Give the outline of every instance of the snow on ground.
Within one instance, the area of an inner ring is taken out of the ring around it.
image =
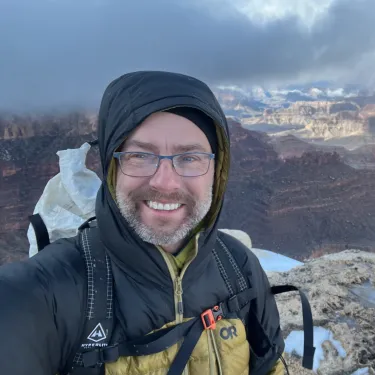
[[[266,250],[254,248],[251,248],[251,250],[258,258],[262,266],[265,271],[281,272],[286,272],[297,266],[303,265],[303,263],[296,260],[277,253]]]
[[[367,375],[369,374],[368,369],[369,371],[368,367],[364,368],[359,369],[353,373],[351,374],[354,375]]]
[[[241,230],[227,229],[221,229],[219,230],[230,235],[234,237],[240,241],[252,251],[256,255],[260,262],[263,269],[267,272],[286,272],[295,267],[304,264],[296,260],[274,252],[267,250],[255,248],[252,247],[252,242],[250,236],[245,232]]]
[[[260,262],[263,269],[267,272],[286,272],[295,267],[304,264],[296,260],[274,252],[262,249],[254,248],[252,246],[252,242],[250,236],[245,232],[241,230],[227,229],[221,229],[219,230],[230,235],[234,237],[240,241],[252,251],[256,255]]]
[[[361,303],[364,307],[371,308],[375,308],[375,289],[371,282],[367,281],[361,285],[358,285],[354,287],[349,289],[349,291],[356,295],[360,299]]]
[[[251,240],[248,234],[240,230],[220,229],[225,232],[235,237],[247,246],[258,258],[263,268],[266,272],[286,272],[294,268],[305,264],[296,260],[274,252],[262,249],[253,248]],[[348,355],[340,342],[334,339],[331,331],[322,327],[314,327],[314,347],[316,348],[313,363],[313,370],[316,374],[322,360],[324,360],[324,351],[322,346],[323,342],[329,340],[343,359]],[[371,283],[367,282],[362,285],[351,288],[350,291],[361,299],[363,305],[369,307],[375,307],[375,289]],[[292,352],[302,357],[303,355],[304,340],[303,331],[292,331],[285,341],[285,352],[292,354]],[[351,375],[369,375],[369,369],[367,368],[360,368]]]
[[[320,361],[324,360],[324,352],[322,346],[323,342],[327,340],[331,341],[332,345],[334,346],[341,357],[346,357],[346,352],[339,341],[333,339],[333,335],[332,332],[322,327],[314,327],[314,347],[316,348],[314,356],[313,367],[314,372],[316,372],[320,365]],[[289,354],[295,353],[302,357],[303,355],[304,340],[303,331],[292,331],[288,336],[285,341],[285,351]],[[360,373],[354,375],[364,375]]]

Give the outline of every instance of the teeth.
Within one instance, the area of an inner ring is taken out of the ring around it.
[[[147,201],[147,205],[151,208],[158,210],[175,210],[177,209],[182,205],[178,203],[174,203],[164,204],[160,203],[151,201]]]

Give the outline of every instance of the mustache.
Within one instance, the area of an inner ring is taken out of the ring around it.
[[[166,200],[186,204],[194,205],[195,201],[192,196],[186,193],[179,192],[175,192],[168,194],[158,191],[151,189],[138,189],[129,193],[129,198],[136,201],[139,200],[153,201]]]

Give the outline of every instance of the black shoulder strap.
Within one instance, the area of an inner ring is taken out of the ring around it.
[[[99,375],[104,374],[104,366],[100,363],[96,366],[88,368],[84,367],[83,358],[83,354],[101,348],[108,347],[114,327],[113,288],[113,279],[110,261],[101,243],[96,226],[96,222],[91,219],[80,227],[79,234],[80,249],[86,265],[87,281],[87,304],[85,325],[81,342],[80,347],[73,360],[73,365],[69,373],[73,375]]]
[[[241,270],[231,252],[226,245],[221,237],[218,235],[215,248],[213,250],[213,254],[218,266],[221,275],[231,296],[238,293],[243,291],[249,287],[252,287],[247,282],[241,271]]]
[[[247,288],[246,280],[243,276],[240,269],[237,264],[235,259],[223,241],[222,237],[218,235],[217,245],[213,251],[214,256],[217,262],[221,275],[223,278],[228,290],[231,295],[237,291],[241,291]],[[313,360],[315,351],[315,347],[313,345],[313,321],[311,309],[309,302],[305,294],[298,288],[292,285],[280,285],[271,287],[271,293],[274,295],[297,290],[300,294],[302,306],[304,333],[304,350],[302,364],[304,368],[313,369]]]
[[[31,224],[32,224],[35,234],[37,244],[38,248],[38,251],[40,251],[45,247],[50,244],[50,241],[48,231],[44,222],[42,218],[39,213],[37,213],[28,217]]]
[[[304,337],[304,348],[302,364],[305,368],[309,369],[313,369],[313,362],[315,350],[316,349],[313,345],[314,340],[313,325],[313,321],[311,309],[309,302],[305,294],[298,288],[292,285],[279,285],[277,286],[272,286],[271,291],[274,295],[288,292],[293,291],[298,291],[300,295],[302,305]]]

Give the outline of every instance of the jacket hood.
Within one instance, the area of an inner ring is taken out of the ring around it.
[[[104,92],[99,112],[98,137],[103,176],[103,180],[97,197],[96,212],[101,239],[112,260],[119,266],[135,277],[144,277],[145,271],[151,280],[160,284],[169,272],[159,251],[155,251],[155,246],[144,242],[138,236],[127,224],[119,210],[111,192],[108,176],[113,158],[113,154],[133,130],[143,122],[152,113],[169,109],[175,107],[189,107],[199,109],[214,120],[218,141],[218,150],[215,156],[215,178],[212,207],[207,216],[210,220],[199,237],[199,253],[189,268],[196,268],[193,263],[202,264],[205,257],[211,252],[212,244],[216,239],[216,229],[223,203],[228,176],[230,155],[229,150],[229,132],[226,118],[219,104],[214,95],[207,85],[198,79],[182,74],[157,71],[140,71],[123,75],[110,83]],[[150,272],[151,263],[156,264],[161,272]],[[185,278],[189,278],[188,271]]]

